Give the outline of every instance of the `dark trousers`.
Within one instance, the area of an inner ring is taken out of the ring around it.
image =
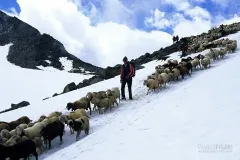
[[[132,78],[131,78],[127,80],[124,79],[122,82],[121,87],[121,92],[122,98],[125,98],[125,86],[127,83],[129,94],[129,99],[132,99]]]

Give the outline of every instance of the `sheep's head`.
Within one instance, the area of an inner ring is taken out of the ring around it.
[[[68,110],[72,109],[74,107],[73,103],[68,103],[66,107]]]
[[[93,96],[93,93],[89,92],[88,92],[86,96],[89,100],[91,100]]]
[[[67,125],[71,127],[75,126],[74,125],[74,121],[72,120],[68,120],[68,121]]]
[[[157,71],[158,67],[158,66],[156,66],[155,68]]]
[[[93,97],[91,101],[93,104],[99,104],[100,100],[94,97]]]

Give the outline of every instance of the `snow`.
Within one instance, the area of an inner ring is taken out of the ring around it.
[[[51,62],[52,61],[46,60],[45,61],[50,64]]]
[[[71,71],[73,67],[72,66],[73,61],[72,60],[68,60],[67,57],[63,57],[59,58],[60,63],[61,62],[64,67],[63,69],[66,71]]]
[[[50,97],[55,93],[61,93],[66,85],[72,82],[79,83],[83,80],[92,77],[92,75],[84,75],[80,74],[68,73],[64,71],[60,71],[51,67],[45,67],[45,70],[49,69],[47,71],[35,70],[22,68],[8,62],[6,57],[8,53],[8,50],[11,44],[4,46],[0,47],[0,76],[1,74],[0,83],[0,94],[2,95],[1,102],[0,111],[11,107],[11,103],[18,103],[22,101],[28,101],[32,104],[41,102],[43,98]]]
[[[59,137],[52,142],[52,149],[41,155],[39,159],[52,160],[86,159],[95,160],[144,160],[148,159],[187,160],[224,160],[239,159],[240,149],[240,142],[238,125],[236,125],[240,120],[240,101],[238,92],[240,89],[240,76],[239,71],[240,51],[237,50],[238,53],[228,54],[224,59],[213,62],[210,68],[193,72],[191,78],[187,77],[179,82],[167,84],[167,87],[156,92],[146,95],[147,90],[143,83],[147,76],[154,72],[155,66],[165,62],[154,61],[144,64],[145,68],[137,71],[136,76],[133,81],[133,89],[134,101],[121,101],[119,107],[115,107],[110,114],[109,110],[103,115],[99,115],[94,112],[90,119],[90,134],[86,137],[82,131],[80,140],[75,143],[75,134],[70,136],[68,128],[63,138],[63,144],[59,146]],[[62,95],[31,105],[27,108],[23,108],[2,114],[0,114],[0,120],[9,121],[16,119],[21,115],[26,115],[35,120],[43,114],[48,115],[50,112],[58,110],[67,113],[65,109],[67,103],[78,99],[84,96],[89,92],[104,90],[114,87],[120,87],[119,76],[114,77],[114,78]],[[240,33],[228,37],[231,39],[236,39],[240,46]],[[205,153],[211,149],[206,149],[208,147],[226,152]],[[171,59],[179,59],[178,52],[171,55]],[[218,148],[222,145],[230,147],[228,148]],[[206,152],[201,151],[205,145]],[[204,51],[203,55],[209,51]],[[192,57],[199,53],[191,55]]]

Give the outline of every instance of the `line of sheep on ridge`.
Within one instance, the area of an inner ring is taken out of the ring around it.
[[[166,64],[156,66],[155,69],[155,73],[152,73],[154,74],[148,76],[146,80],[144,80],[143,85],[147,86],[148,89],[147,94],[151,91],[159,90],[162,86],[166,87],[166,84],[175,81],[179,80],[179,76],[182,76],[182,79],[184,79],[184,76],[187,75],[191,76],[192,71],[197,69],[198,68],[202,69],[205,68],[210,67],[212,61],[217,60],[224,57],[227,53],[233,53],[236,51],[237,47],[237,41],[235,40],[223,39],[216,41],[213,42],[221,45],[222,48],[218,49],[210,49],[209,53],[205,54],[205,56],[200,54],[197,56],[193,58],[189,57],[181,59],[181,62],[172,59],[168,60]]]

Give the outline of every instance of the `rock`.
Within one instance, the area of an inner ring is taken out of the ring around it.
[[[43,99],[43,101],[49,99],[51,97],[47,97]],[[57,94],[56,92],[53,96],[53,98],[55,94]]]
[[[52,97],[54,97],[59,95],[61,94],[55,93],[55,95],[54,93]]]
[[[30,103],[26,101],[23,101],[17,104],[11,104],[11,108],[14,109],[25,107],[29,105],[30,105]]]
[[[65,89],[64,87],[63,93],[66,93],[77,89],[77,85],[73,82],[65,86]]]

